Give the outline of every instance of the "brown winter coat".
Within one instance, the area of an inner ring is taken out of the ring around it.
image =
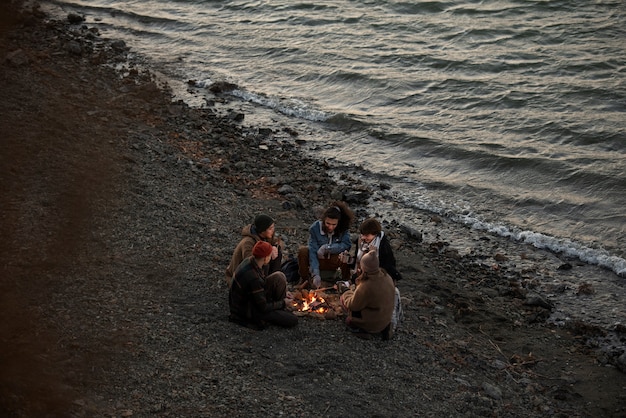
[[[362,278],[360,283],[355,290],[348,290],[342,296],[343,303],[350,312],[360,311],[361,318],[352,316],[351,324],[365,331],[373,333],[381,332],[391,321],[394,308],[395,286],[392,279],[383,269],[379,269],[377,273],[368,275]]]
[[[231,286],[232,278],[237,268],[242,261],[252,255],[252,249],[257,242],[263,240],[256,232],[254,225],[250,224],[242,228],[242,238],[234,250],[230,263],[225,272],[225,279],[229,287]],[[272,239],[267,241],[272,245],[278,247],[278,255],[276,259],[270,261],[270,263],[264,266],[264,272],[266,276],[276,271],[280,271],[282,259],[282,245],[280,245],[280,240],[275,237]]]

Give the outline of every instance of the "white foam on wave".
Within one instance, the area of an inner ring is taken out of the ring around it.
[[[401,193],[385,192],[385,200],[391,200],[410,208],[422,210],[443,216],[450,220],[467,226],[473,229],[485,231],[522,243],[528,244],[540,249],[548,250],[555,253],[578,259],[586,263],[609,269],[621,277],[626,277],[626,259],[610,254],[607,250],[600,248],[592,248],[583,244],[569,239],[556,237],[529,230],[524,230],[498,223],[489,222],[482,220],[467,206],[459,204],[452,204],[441,200],[434,202],[428,195],[425,188],[416,184],[409,191],[405,190]],[[405,185],[411,181],[405,179]]]
[[[576,258],[586,263],[596,265],[610,269],[618,275],[622,277],[626,277],[626,260],[617,256],[611,254],[607,251],[601,248],[592,248],[571,240],[562,238],[555,237],[528,230],[518,230],[510,228],[504,225],[491,223],[482,221],[473,216],[461,216],[451,217],[457,219],[477,230],[483,230],[524,243],[530,244],[537,248],[549,250],[556,253]]]
[[[212,85],[213,83],[213,81],[209,78],[207,79],[196,81],[194,82],[194,86],[198,88],[206,88]]]
[[[298,118],[316,122],[322,122],[327,120],[330,116],[328,113],[314,109],[306,103],[297,99],[283,99],[254,93],[243,90],[237,89],[231,92],[232,95],[246,101],[250,102],[273,109],[285,115]]]

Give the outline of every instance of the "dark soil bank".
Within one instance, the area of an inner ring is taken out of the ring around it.
[[[362,220],[367,192],[358,184],[338,186],[325,176],[324,164],[300,155],[297,132],[288,125],[262,129],[245,125],[235,111],[226,114],[210,109],[192,109],[170,100],[170,94],[155,85],[150,74],[132,66],[122,76],[104,64],[125,61],[125,45],[106,40],[82,23],[50,22],[34,8],[18,13],[17,4],[4,1],[0,6],[0,250],[0,417],[129,417],[372,416],[621,417],[626,415],[626,382],[618,360],[603,358],[586,343],[598,330],[592,327],[554,328],[545,323],[549,306],[529,296],[528,286],[519,275],[478,264],[435,245],[421,243],[392,221],[382,220],[393,243],[404,279],[400,283],[406,318],[391,341],[361,340],[347,333],[342,321],[302,317],[297,328],[254,331],[227,322],[227,290],[222,278],[242,229],[259,212],[271,213],[290,253],[306,241],[307,228],[316,218],[316,211],[337,196],[358,196],[349,202]]]

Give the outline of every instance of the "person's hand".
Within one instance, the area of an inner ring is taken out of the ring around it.
[[[350,288],[350,283],[347,281],[337,281],[335,285],[336,290],[341,294],[342,294],[347,290]]]
[[[327,244],[323,244],[318,250],[317,252],[318,258],[325,258],[328,251],[328,246]]]
[[[313,285],[315,288],[319,288],[321,285],[321,278],[319,275],[315,274],[312,278]]]
[[[272,260],[276,259],[278,256],[278,247],[276,246],[272,246],[272,250],[271,257]]]

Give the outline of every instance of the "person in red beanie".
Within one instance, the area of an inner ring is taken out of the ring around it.
[[[263,329],[269,324],[285,327],[292,327],[297,325],[299,319],[294,314],[286,310],[287,296],[287,285],[284,279],[277,275],[266,276],[263,268],[272,258],[272,245],[264,241],[259,241],[252,247],[252,255],[242,261],[235,271],[229,292],[230,321],[255,329]]]
[[[241,232],[242,238],[233,252],[230,263],[225,272],[225,280],[229,287],[230,287],[234,273],[241,262],[252,255],[252,248],[257,242],[264,241],[269,243],[273,247],[270,261],[262,268],[267,276],[275,273],[279,275],[286,281],[284,275],[281,270],[282,258],[282,244],[279,238],[275,234],[275,222],[268,214],[259,214],[254,219],[253,223],[243,227]]]

